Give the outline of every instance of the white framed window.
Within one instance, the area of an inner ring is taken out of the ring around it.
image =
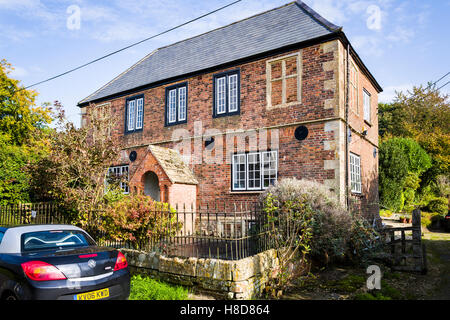
[[[268,151],[262,153],[262,174],[263,188],[267,188],[275,183],[277,179],[277,152],[275,151]]]
[[[224,114],[226,111],[226,77],[219,77],[221,78],[216,78],[216,99],[217,103],[216,108],[216,113],[219,114]]]
[[[232,189],[235,190],[245,190],[246,188],[246,155],[244,154],[235,154],[232,158],[232,166],[233,170],[232,181],[233,184]]]
[[[184,86],[179,88],[178,89],[178,120],[181,121],[186,120],[186,87]]]
[[[142,130],[143,126],[144,106],[144,101],[143,95],[126,99],[126,132],[132,132]]]
[[[361,165],[360,156],[356,155],[357,154],[350,153],[350,174],[351,192],[356,193],[360,193],[362,192],[361,179]]]
[[[266,189],[271,185],[275,184],[277,179],[278,163],[278,151],[265,151],[261,152],[251,152],[232,155],[232,191],[257,190],[262,190]]]
[[[260,160],[261,154],[259,153],[248,153],[247,156],[247,183],[248,181],[247,188],[249,190],[260,190],[261,188],[261,158]]]
[[[233,70],[217,74],[213,76],[214,90],[213,117],[227,116],[230,115],[239,114],[240,110],[240,70]]]
[[[371,96],[364,88],[363,93],[363,102],[364,116],[364,120],[368,122],[369,124],[371,121]]]
[[[124,180],[128,181],[129,177],[129,166],[127,165],[124,165],[120,166],[109,167],[108,172],[107,178],[115,177],[118,178],[124,178]],[[122,181],[120,181],[120,186],[123,191],[124,195],[129,193],[129,187],[128,182]]]
[[[229,101],[229,112],[234,112],[238,111],[238,76],[237,74],[233,74],[228,76],[228,85],[229,93],[228,91]]]
[[[137,105],[136,116],[136,124],[135,128],[138,129],[142,129],[143,127],[143,98],[140,98],[136,100]]]
[[[176,98],[177,90],[175,89],[169,91],[169,98],[168,105],[169,103],[168,110],[168,122],[171,123],[175,122],[176,120]]]
[[[174,125],[187,122],[187,98],[187,82],[179,84],[166,88],[166,110],[165,125],[167,126]]]

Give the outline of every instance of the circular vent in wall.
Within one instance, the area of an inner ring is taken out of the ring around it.
[[[298,126],[300,127],[297,127],[294,134],[296,139],[300,141],[305,140],[307,138],[308,134],[309,131],[308,131],[307,127],[303,126]]]
[[[129,158],[131,162],[134,162],[135,161],[137,157],[137,153],[136,151],[132,151],[129,155]]]

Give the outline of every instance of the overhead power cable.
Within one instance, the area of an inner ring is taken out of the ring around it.
[[[182,27],[210,15],[222,10],[235,4],[243,0],[237,0],[233,2],[216,9],[200,16],[185,22],[176,26],[154,35],[139,41],[117,50],[95,59],[57,75],[22,88],[16,91],[24,90],[36,86],[40,84],[45,83],[63,76],[78,70],[99,61],[116,54],[147,41]]]

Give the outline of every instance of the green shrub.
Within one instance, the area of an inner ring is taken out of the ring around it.
[[[181,286],[173,286],[156,280],[148,277],[143,277],[139,275],[136,275],[131,277],[131,282],[130,295],[129,300],[186,300],[188,296],[188,290]]]
[[[177,214],[175,210],[166,203],[157,202],[147,196],[141,195],[129,195],[111,203],[102,215],[102,224],[99,228],[106,233],[112,240],[124,241],[130,241],[136,249],[147,243],[150,238],[158,238],[163,235],[172,236],[182,227],[182,223],[177,221]]]
[[[330,191],[328,187],[320,183],[306,180],[298,180],[294,178],[283,179],[275,186],[269,187],[262,196],[262,201],[263,205],[267,210],[268,206],[267,199],[270,199],[271,211],[274,208],[278,210],[291,206],[291,204],[300,200],[309,210],[304,211],[307,214],[313,213],[307,221],[312,231],[309,254],[314,257],[320,260],[325,259],[325,262],[339,258],[361,256],[369,241],[373,240],[376,235],[375,231],[372,229],[362,217],[347,212],[334,193]]]
[[[440,198],[435,198],[429,201],[429,202],[426,208],[428,211],[433,212],[439,213],[439,214],[444,216],[447,214],[448,210],[448,199],[443,197],[438,197]]]

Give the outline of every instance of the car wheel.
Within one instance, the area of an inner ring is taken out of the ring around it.
[[[14,293],[10,292],[6,292],[2,297],[2,300],[10,301],[14,301],[18,300]]]

